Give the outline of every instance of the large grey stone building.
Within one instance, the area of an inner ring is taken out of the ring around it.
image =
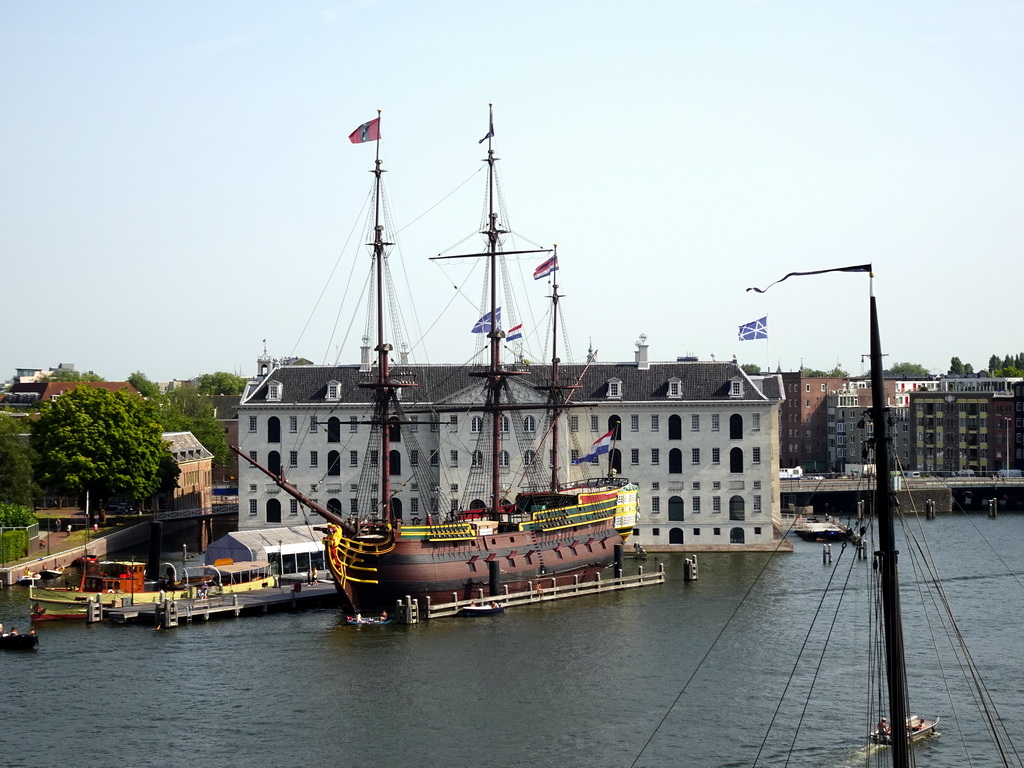
[[[776,540],[779,522],[779,407],[783,396],[780,376],[749,377],[733,362],[672,361],[648,362],[646,344],[639,343],[633,362],[562,365],[561,380],[577,386],[559,427],[559,481],[604,475],[610,470],[639,485],[641,517],[633,535],[648,550],[770,549]],[[361,364],[340,366],[280,365],[261,358],[259,376],[251,381],[238,407],[240,449],[272,469],[280,468],[302,492],[341,514],[365,514],[377,501],[373,482],[363,482],[383,460],[370,434],[373,391],[359,385],[374,373],[368,349]],[[404,417],[391,431],[389,457],[394,497],[392,511],[404,521],[442,519],[454,510],[486,506],[490,460],[488,447],[489,417],[478,410],[482,400],[480,380],[460,365],[398,365],[395,374],[416,383],[400,390]],[[518,364],[508,382],[509,398],[524,407],[501,417],[502,448],[499,457],[503,492],[513,499],[517,488],[550,480],[550,447],[541,440],[551,431],[545,408],[550,378],[547,366]],[[243,462],[239,469],[240,525],[242,529],[320,522],[320,518],[285,494],[261,472]],[[612,452],[595,461],[572,465],[600,437],[615,430]]]

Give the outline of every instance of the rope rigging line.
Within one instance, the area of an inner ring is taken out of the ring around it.
[[[780,550],[783,540],[781,539],[762,567],[730,614],[727,620],[683,686],[637,754],[629,768],[635,768],[641,757],[664,725],[668,717],[678,704],[690,684],[701,670],[731,625],[739,611],[744,605],[761,578]]]
[[[342,258],[348,249],[359,222],[362,218],[372,197],[372,192],[369,192],[364,200],[363,205],[357,215],[341,250],[316,301],[311,309],[308,317],[292,349],[292,356],[294,356],[303,337],[310,324],[317,309],[321,302],[340,263]],[[353,260],[353,266],[349,276],[349,285],[355,268],[355,260]],[[344,294],[347,295],[348,285]]]
[[[782,707],[799,665],[821,613],[833,581],[838,571],[838,565],[847,547],[847,542],[844,541],[837,559],[837,568],[833,568],[799,649],[788,679],[769,724],[752,766],[757,766],[769,736]],[[811,686],[807,693],[801,713],[790,744],[785,765],[788,766],[799,731],[806,714],[815,681],[820,670],[829,641],[836,624],[836,620],[852,571],[852,566],[847,572],[846,579],[840,597],[836,604],[828,631],[819,656]]]

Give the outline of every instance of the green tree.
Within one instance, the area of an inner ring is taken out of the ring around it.
[[[959,357],[952,357],[950,363],[949,374],[957,376],[964,375],[964,365]]]
[[[14,417],[6,413],[0,413],[0,502],[7,502],[30,506],[34,499],[41,495],[40,490],[33,480],[32,468],[33,462],[33,454],[31,449],[21,436],[29,427],[29,420]]]
[[[743,371],[749,375],[759,375],[761,371],[761,367],[756,364],[744,364],[740,366]]]
[[[807,369],[803,369],[802,373],[805,378],[848,378],[849,374],[838,366],[836,368],[829,370]]]
[[[156,397],[160,395],[160,391],[159,387],[140,371],[136,371],[128,377],[128,382],[144,397],[148,399]]]
[[[246,378],[225,372],[217,372],[210,374],[203,374],[196,379],[195,388],[202,395],[223,395],[236,396],[241,394],[246,383]]]
[[[917,376],[930,376],[930,372],[923,366],[919,364],[906,362],[896,362],[884,374],[888,376],[906,376],[910,377]]]
[[[89,491],[97,507],[102,510],[102,503],[113,494],[123,494],[134,500],[150,498],[156,491],[160,483],[159,472],[161,460],[168,452],[152,409],[136,395],[124,389],[115,392],[87,386],[79,386],[66,392],[56,400],[42,403],[40,416],[33,429],[30,443],[36,454],[36,478],[40,484],[54,486],[76,495]]]
[[[65,369],[54,371],[50,374],[40,379],[40,381],[47,382],[100,382],[106,380],[96,374],[91,372],[82,372]]]
[[[155,417],[166,432],[190,431],[214,456],[214,463],[222,466],[226,464],[230,453],[222,425],[216,420],[213,403],[210,397],[200,394],[196,388],[189,386],[182,386],[171,390],[153,402],[156,406]]]
[[[989,372],[993,372],[1003,367],[1002,357],[1001,359],[998,355],[992,355],[989,360],[987,369]]]
[[[1012,377],[1016,378],[1024,376],[1024,373],[1019,369],[1014,366],[1007,366],[991,373],[996,377]]]
[[[26,527],[36,523],[37,519],[33,511],[29,506],[13,503],[0,502],[0,525],[7,527]]]

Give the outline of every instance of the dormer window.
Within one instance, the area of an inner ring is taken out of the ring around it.
[[[622,384],[621,380],[615,379],[610,379],[607,383],[607,397],[610,399],[622,399]]]
[[[730,380],[730,390],[729,394],[730,398],[739,398],[743,397],[743,389],[742,380],[738,378],[734,378]]]
[[[341,387],[339,382],[335,381],[331,381],[327,383],[326,400],[331,401],[336,401],[340,400]]]
[[[267,401],[280,402],[283,388],[280,382],[272,380],[268,382],[267,395]]]
[[[671,378],[668,382],[668,398],[677,399],[681,398],[681,380],[677,378]]]

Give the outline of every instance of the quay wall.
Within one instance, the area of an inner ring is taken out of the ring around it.
[[[149,542],[150,524],[146,521],[89,541],[87,545],[49,554],[0,569],[0,588],[16,584],[27,568],[34,571],[67,567],[87,553],[102,559],[111,553]],[[163,522],[165,535],[196,527],[196,520],[172,520]]]

